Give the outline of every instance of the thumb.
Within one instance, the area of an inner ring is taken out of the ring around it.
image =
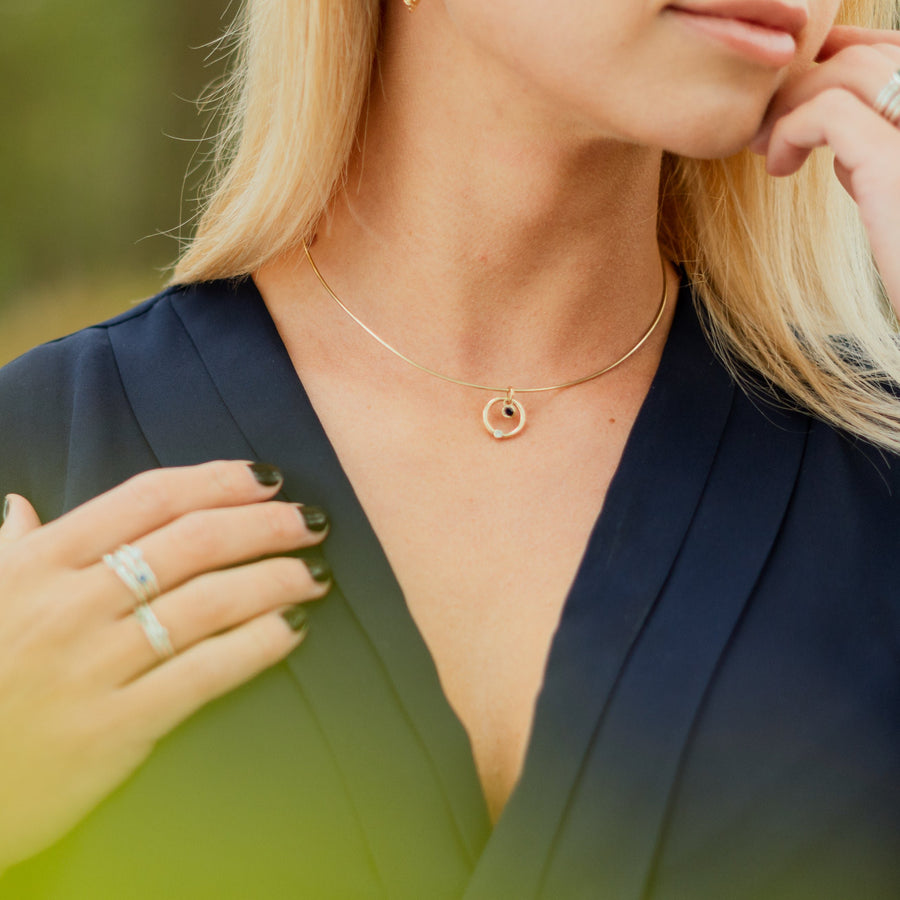
[[[0,528],[0,544],[11,543],[41,526],[41,522],[31,503],[20,495],[10,494],[5,497],[3,505],[3,522]]]

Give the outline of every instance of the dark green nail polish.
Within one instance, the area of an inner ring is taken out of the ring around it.
[[[249,467],[253,475],[259,484],[266,487],[273,487],[279,485],[283,482],[283,475],[277,467],[269,464],[259,463],[253,463]]]
[[[308,529],[312,532],[322,532],[328,527],[329,521],[328,517],[324,510],[318,507],[312,506],[301,506],[299,509]]]
[[[332,574],[331,567],[325,559],[320,557],[303,558],[312,578],[319,583],[326,583],[331,580]]]
[[[2,520],[0,520],[0,524],[5,521],[9,513],[10,507],[10,500],[8,494],[4,499],[2,513]]]
[[[296,605],[285,610],[281,613],[282,617],[291,629],[295,632],[301,632],[307,627],[308,615],[302,605]]]

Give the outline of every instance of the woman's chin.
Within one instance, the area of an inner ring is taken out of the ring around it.
[[[730,123],[731,127],[714,130],[709,129],[709,123],[705,123],[695,132],[687,131],[679,133],[675,138],[661,143],[665,150],[683,157],[708,160],[728,158],[745,149],[756,134],[761,123],[756,118],[753,123],[741,128],[735,127],[734,122]]]

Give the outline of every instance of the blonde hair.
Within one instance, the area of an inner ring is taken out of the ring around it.
[[[725,160],[701,161],[665,155],[660,192],[660,242],[672,260],[680,264],[693,282],[712,344],[737,378],[748,366],[786,399],[839,428],[889,450],[900,452],[900,403],[884,386],[900,384],[900,350],[895,319],[886,301],[856,207],[835,178],[829,153],[817,152],[797,175],[781,180],[767,176],[763,159],[745,151]],[[311,237],[324,210],[343,180],[368,92],[381,18],[380,0],[248,0],[230,34],[237,48],[236,65],[224,92],[226,115],[218,142],[213,176],[196,233],[175,269],[173,282],[183,283],[244,276]],[[885,28],[896,26],[900,0],[844,0],[839,15],[840,23]]]

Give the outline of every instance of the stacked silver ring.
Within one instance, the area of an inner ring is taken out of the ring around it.
[[[103,562],[113,570],[126,585],[135,597],[137,602],[149,603],[160,594],[159,585],[154,573],[144,559],[140,550],[132,545],[124,544],[113,553],[104,555]]]
[[[114,552],[103,556],[103,561],[124,583],[135,598],[134,614],[155,653],[162,660],[171,658],[175,653],[168,631],[160,622],[149,605],[160,593],[158,580],[139,549],[125,543]]]
[[[874,106],[875,111],[881,115],[894,125],[900,127],[900,69],[892,75],[888,83],[881,91],[876,99]]]

